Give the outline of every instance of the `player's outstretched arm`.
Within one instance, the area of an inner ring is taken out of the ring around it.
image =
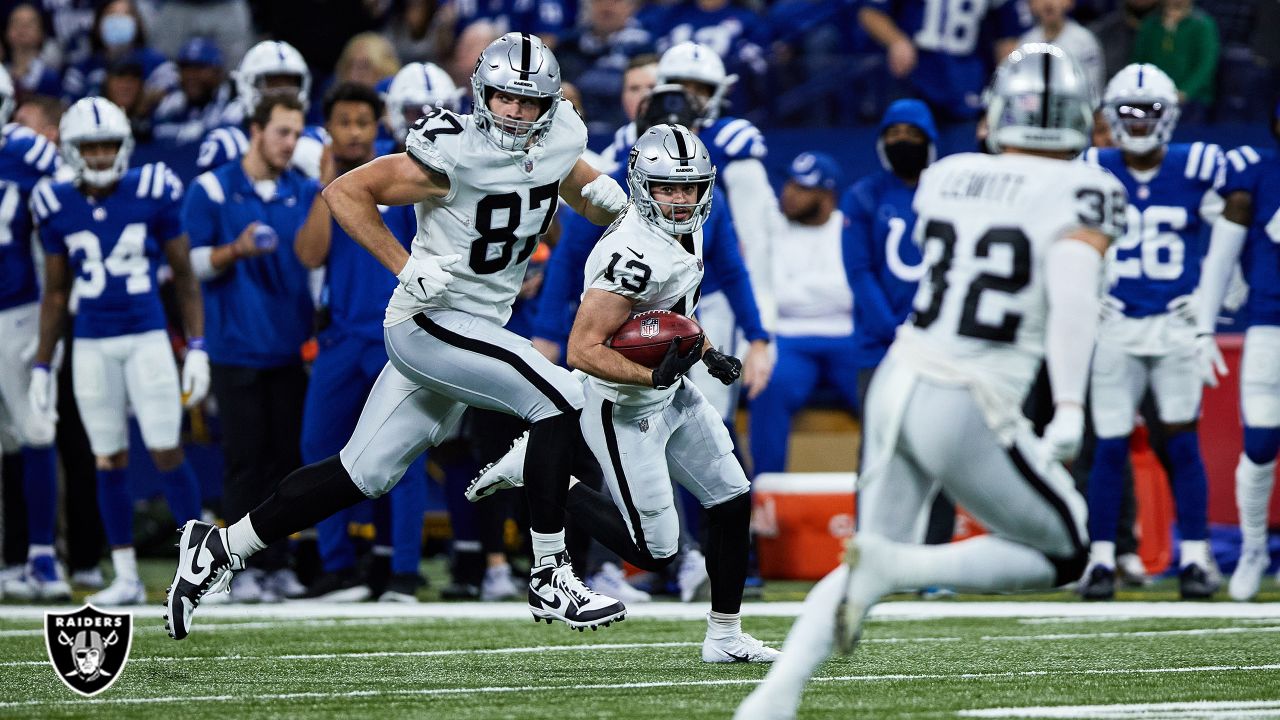
[[[596,288],[589,288],[583,297],[568,340],[567,360],[569,365],[597,378],[609,381],[644,386],[653,386],[653,371],[624,357],[606,344],[614,332],[630,317],[634,303],[624,296]]]
[[[610,225],[628,201],[626,193],[610,176],[602,174],[580,157],[560,185],[560,197],[580,215],[596,225]]]
[[[323,197],[317,195],[314,199],[307,217],[295,236],[294,247],[295,254],[303,265],[310,269],[316,269],[325,265],[331,247],[332,217],[327,203]]]
[[[409,253],[392,234],[382,220],[377,205],[406,205],[429,199],[447,197],[450,188],[447,177],[421,164],[406,152],[382,157],[342,175],[324,189],[323,198],[333,216],[346,232],[394,274],[398,274],[409,260]]]

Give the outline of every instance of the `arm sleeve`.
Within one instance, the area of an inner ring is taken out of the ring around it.
[[[586,262],[592,248],[604,230],[571,211],[563,214],[563,226],[560,239],[547,263],[534,324],[534,336],[565,344],[572,324],[573,314],[581,294]]]
[[[769,340],[769,334],[764,328],[755,299],[751,277],[739,250],[739,241],[727,210],[713,207],[711,227],[704,234],[704,240],[708,241],[705,254],[708,268],[716,277],[733,311],[737,324],[743,331],[748,341]]]
[[[1216,326],[1217,316],[1222,304],[1237,261],[1245,244],[1248,229],[1222,216],[1213,222],[1209,247],[1202,265],[1200,284],[1200,306],[1197,318],[1197,333],[1213,333]]]
[[[857,321],[869,325],[864,329],[873,337],[891,337],[897,324],[886,294],[879,284],[874,270],[872,225],[873,217],[865,188],[856,185],[846,193],[841,209],[846,218],[842,238],[842,252],[846,275],[854,296]]]
[[[754,280],[753,285],[756,301],[764,328],[769,331],[776,325],[777,305],[772,285],[769,237],[781,221],[781,214],[763,164],[757,159],[743,159],[728,164],[724,169],[728,198],[734,226],[737,230],[747,268]]]
[[[1054,403],[1070,402],[1083,405],[1098,319],[1098,289],[1101,276],[1102,256],[1088,244],[1073,239],[1062,239],[1053,243],[1045,258],[1048,316],[1046,324],[1046,359]]]
[[[189,255],[193,272],[200,281],[209,281],[220,274],[212,267],[211,256],[216,240],[216,230],[217,222],[214,216],[215,206],[210,200],[205,189],[205,183],[212,182],[216,184],[216,178],[207,174],[196,179],[183,198],[179,215],[181,227],[187,233],[191,249]]]

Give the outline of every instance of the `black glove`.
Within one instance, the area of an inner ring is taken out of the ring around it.
[[[681,343],[685,338],[677,337],[673,340],[660,363],[652,372],[652,381],[655,389],[665,389],[671,386],[692,368],[701,359],[704,340],[704,336],[699,336],[698,340],[690,350],[682,354],[679,350]]]
[[[703,361],[707,367],[708,373],[713,377],[719,380],[725,385],[730,385],[741,376],[742,368],[742,361],[735,357],[723,354],[713,347],[703,355]]]

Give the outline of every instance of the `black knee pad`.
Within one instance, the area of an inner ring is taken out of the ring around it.
[[[749,491],[723,503],[706,509],[708,521],[711,525],[731,524],[735,522],[745,523],[749,526],[752,506]]]
[[[1088,564],[1089,556],[1087,549],[1080,548],[1075,554],[1068,557],[1045,556],[1055,569],[1054,587],[1060,587],[1081,579]]]

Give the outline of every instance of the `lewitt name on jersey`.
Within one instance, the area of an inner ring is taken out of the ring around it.
[[[943,197],[960,200],[969,199],[983,200],[999,204],[1012,204],[1027,180],[1024,175],[1017,173],[981,171],[959,169],[942,177],[940,193]]]

